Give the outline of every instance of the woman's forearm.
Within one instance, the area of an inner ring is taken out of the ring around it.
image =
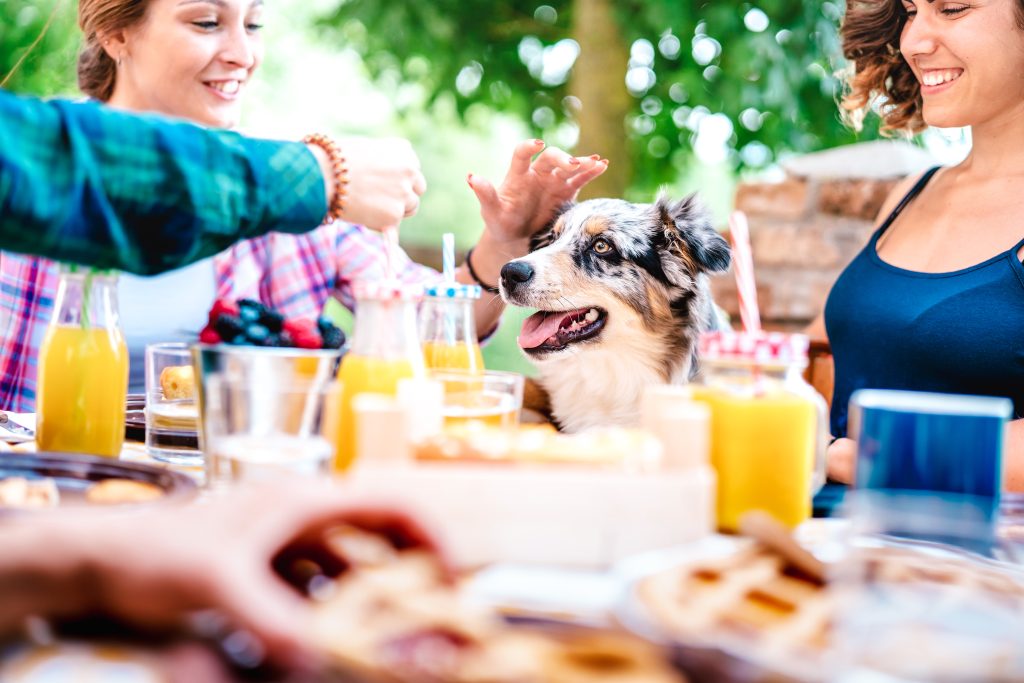
[[[1018,492],[1024,491],[1024,419],[1019,419],[1010,422],[1007,429],[1004,451],[1004,490]]]

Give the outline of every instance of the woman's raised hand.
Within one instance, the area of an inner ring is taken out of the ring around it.
[[[467,180],[480,202],[481,214],[490,237],[497,243],[528,243],[529,238],[548,224],[565,204],[574,200],[580,189],[607,169],[608,161],[598,155],[575,157],[560,149],[553,147],[545,148],[542,140],[530,140],[517,144],[506,177],[497,188],[485,178],[470,174]]]

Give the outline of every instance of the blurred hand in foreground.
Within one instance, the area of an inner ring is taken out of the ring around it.
[[[19,518],[0,529],[0,543],[6,550],[0,562],[0,635],[16,632],[28,615],[61,619],[101,615],[141,633],[191,635],[235,643],[237,660],[252,667],[266,662],[288,669],[306,669],[317,659],[309,649],[312,613],[311,602],[272,568],[280,556],[305,557],[332,577],[347,568],[344,558],[334,556],[325,533],[342,524],[385,535],[398,548],[438,549],[429,534],[409,517],[391,508],[355,503],[325,482],[296,480],[265,487],[238,489],[188,507],[160,506],[128,515],[78,509]]]

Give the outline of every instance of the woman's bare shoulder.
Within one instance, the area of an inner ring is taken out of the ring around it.
[[[910,174],[896,183],[890,191],[882,205],[876,217],[875,222],[876,227],[882,223],[916,184],[928,171]]]

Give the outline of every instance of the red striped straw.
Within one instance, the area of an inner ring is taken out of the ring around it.
[[[729,222],[734,260],[734,271],[736,280],[741,319],[745,332],[757,332],[761,331],[761,325],[756,291],[753,261],[749,233],[749,227],[746,215],[741,211],[735,211],[730,215]]]

